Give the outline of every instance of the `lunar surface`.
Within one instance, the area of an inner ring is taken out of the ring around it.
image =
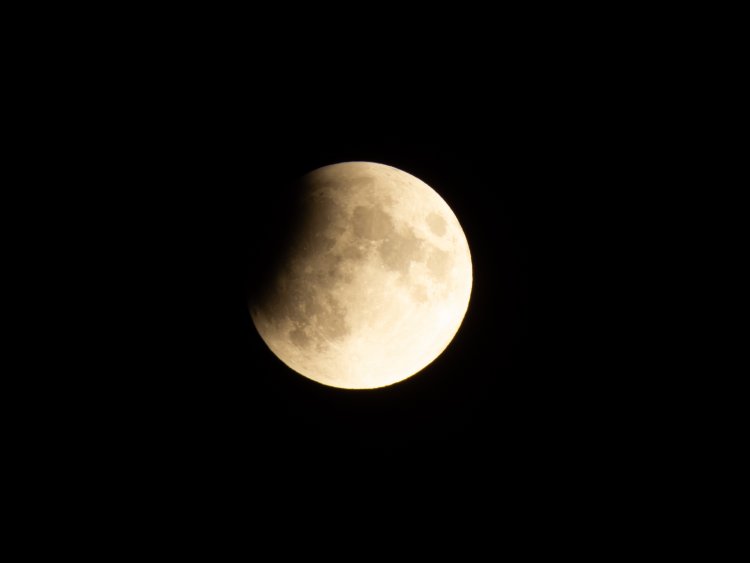
[[[251,317],[262,339],[279,359],[296,372],[324,385],[349,389],[364,389],[388,386],[414,375],[438,357],[452,341],[467,311],[472,285],[472,264],[467,240],[456,216],[445,202],[431,187],[408,173],[386,165],[367,162],[346,162],[318,168],[302,178],[296,228],[264,287],[249,302]]]

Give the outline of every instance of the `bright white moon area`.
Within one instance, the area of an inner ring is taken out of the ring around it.
[[[393,167],[372,162],[346,162],[318,168],[302,178],[298,212],[299,224],[263,291],[249,302],[252,319],[262,339],[281,361],[298,373],[324,385],[348,389],[368,389],[391,385],[414,375],[436,359],[453,340],[467,311],[472,285],[472,264],[467,240],[455,214],[437,192],[416,177]]]

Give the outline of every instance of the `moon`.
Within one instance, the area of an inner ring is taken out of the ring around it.
[[[294,228],[261,288],[249,301],[250,315],[260,336],[273,353],[292,370],[321,384],[344,389],[370,389],[392,385],[412,376],[434,361],[450,344],[464,319],[469,303],[473,280],[470,250],[459,221],[446,202],[428,184],[397,168],[373,162],[345,162],[322,167],[306,174],[300,181]]]

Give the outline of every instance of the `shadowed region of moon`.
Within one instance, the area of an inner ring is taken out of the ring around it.
[[[289,208],[290,223],[277,239],[284,242],[275,251],[275,259],[249,300],[251,316],[260,336],[278,358],[298,373],[325,385],[351,389],[375,388],[390,385],[415,374],[439,356],[454,337],[467,310],[472,284],[472,265],[467,241],[455,214],[433,189],[406,172],[379,163],[346,162],[319,168],[303,177],[296,192],[298,200]]]

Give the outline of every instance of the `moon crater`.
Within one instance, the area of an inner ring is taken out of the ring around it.
[[[423,260],[425,254],[423,249],[424,241],[416,236],[413,231],[409,230],[403,235],[395,233],[389,237],[379,246],[378,250],[381,258],[386,268],[399,272],[404,275],[408,275],[411,263]]]
[[[430,213],[427,217],[427,222],[431,230],[435,235],[439,236],[443,236],[446,231],[446,223],[442,216],[435,213]]]
[[[387,238],[394,230],[393,222],[390,216],[377,206],[357,206],[354,210],[352,221],[353,221],[354,234],[358,237],[375,241]]]

